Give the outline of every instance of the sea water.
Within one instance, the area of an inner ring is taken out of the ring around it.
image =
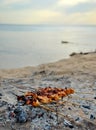
[[[74,52],[78,52],[76,53],[82,52],[95,51],[96,49],[96,26],[77,26],[51,25],[7,25],[1,24],[0,27],[0,69],[18,68],[20,67],[31,66],[35,66],[41,64],[52,62],[56,61],[61,59],[68,58],[71,53]],[[62,41],[66,41],[69,43],[66,43],[62,44]]]

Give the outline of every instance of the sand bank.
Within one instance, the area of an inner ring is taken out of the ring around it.
[[[17,77],[19,78],[23,77],[21,78],[30,77],[32,75],[36,77],[37,74],[37,76],[40,75],[47,75],[45,76],[53,74],[58,76],[68,74],[78,73],[78,74],[82,72],[83,73],[92,73],[96,74],[96,53],[94,52],[95,53],[81,54],[76,54],[73,56],[67,59],[63,59],[59,61],[53,63],[43,64],[40,65],[35,67],[27,67],[15,69],[8,69],[10,70],[2,69],[0,71],[0,78],[13,78]]]

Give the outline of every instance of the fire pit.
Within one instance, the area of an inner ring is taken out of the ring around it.
[[[70,114],[73,113],[75,110],[75,106],[78,106],[79,109],[80,105],[79,104],[70,102],[71,97],[70,96],[70,95],[75,93],[74,89],[70,88],[59,88],[53,87],[55,88],[49,87],[44,87],[46,88],[42,88],[34,89],[34,91],[22,92],[23,93],[22,95],[18,95],[12,92],[12,93],[16,98],[18,103],[14,104],[3,103],[3,105],[6,105],[6,116],[4,117],[5,121],[4,123],[9,122],[10,126],[10,128],[17,130],[20,126],[20,130],[21,130],[25,129],[25,125],[26,127],[26,129],[32,130],[38,129],[50,130],[55,129],[55,126],[58,130],[64,128],[72,129],[75,125],[75,127],[78,127],[78,120],[83,123],[83,119],[85,119],[89,122],[94,124],[94,122],[89,120],[89,119],[82,116],[82,112],[81,115],[77,115],[76,111],[76,115]],[[28,124],[28,126],[27,126],[24,124]],[[1,104],[2,106],[2,103]],[[16,125],[17,124],[19,125]]]

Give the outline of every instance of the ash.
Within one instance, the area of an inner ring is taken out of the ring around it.
[[[31,130],[31,129],[34,130],[50,130],[55,128],[56,126],[56,128],[62,125],[64,127],[62,128],[67,127],[71,128],[75,127],[68,121],[63,118],[58,117],[58,115],[56,113],[48,111],[42,108],[37,107],[37,108],[30,106],[23,106],[19,103],[16,105],[8,104],[7,102],[4,104],[4,102],[2,102],[3,104],[6,105],[6,111],[4,115],[3,113],[2,122],[2,126],[6,126],[7,123],[10,124],[9,128],[12,129],[17,130],[17,129],[21,130],[23,128],[25,129],[26,128],[25,124],[29,124],[31,125],[27,125],[27,128]],[[51,108],[53,108],[52,106]]]
[[[53,76],[42,77],[40,80],[33,77],[29,77],[25,79],[14,79],[16,78],[10,79],[5,79],[1,81],[0,94],[0,130],[71,130],[69,129],[76,130],[95,130],[96,128],[96,76],[95,76],[91,74],[86,74],[84,73],[79,75],[77,74],[70,76],[67,75],[59,77],[52,75]],[[36,108],[31,106],[27,106],[27,105],[23,106],[22,103],[17,103],[16,97],[12,94],[12,92],[16,93],[18,95],[22,95],[22,91],[26,92],[32,90],[33,87],[38,89],[38,86],[43,88],[48,86],[57,87],[72,87],[77,93],[73,94],[72,97],[67,97],[67,100],[65,97],[64,100],[65,101],[62,105],[62,103],[57,106],[57,104],[51,104],[44,106],[54,110],[55,112],[49,111],[43,108],[39,107]],[[62,114],[65,116],[61,116],[60,114],[57,114],[57,112]],[[91,93],[86,93],[86,92],[90,92]]]
[[[96,125],[93,124],[87,121],[80,117],[77,117],[77,115],[68,115],[72,110],[73,109],[72,107],[70,108],[69,109],[68,104],[64,106],[62,104],[58,106],[57,104],[53,104],[44,106],[45,107],[47,107],[53,110],[53,108],[55,112],[50,111],[46,110],[43,108],[29,106],[25,105],[24,107],[21,103],[15,104],[17,105],[9,104],[8,103],[3,101],[1,104],[3,103],[3,107],[6,108],[3,112],[2,110],[3,113],[0,117],[1,128],[7,128],[9,130],[54,130],[52,129],[59,130],[69,130],[71,129],[76,130],[80,130],[84,128],[86,123],[90,129],[90,127],[94,129],[96,126]],[[59,114],[61,111],[63,115],[66,111],[70,111],[67,113],[66,113],[65,117],[59,115]],[[65,118],[69,116],[69,119],[71,120],[69,120]],[[91,115],[92,120],[94,120],[92,115]]]

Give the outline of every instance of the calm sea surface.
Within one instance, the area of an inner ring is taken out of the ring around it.
[[[0,25],[0,69],[5,68],[3,69],[12,68],[17,68],[27,66],[33,66],[45,63],[52,62],[56,61],[61,59],[68,58],[70,53],[75,52],[81,52],[94,51],[96,48],[96,26],[57,26],[39,25]],[[63,41],[67,41],[70,43],[66,44],[63,44],[61,43],[62,39]]]

